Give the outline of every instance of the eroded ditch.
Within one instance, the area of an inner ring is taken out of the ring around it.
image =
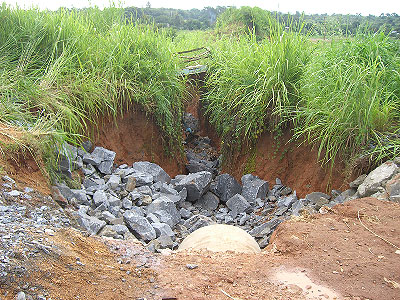
[[[189,234],[202,227],[213,224],[226,224],[240,227],[254,237],[261,248],[266,246],[275,228],[283,221],[294,215],[318,212],[322,206],[331,206],[344,201],[355,193],[355,188],[344,191],[333,190],[330,194],[315,191],[300,198],[296,191],[279,178],[269,182],[253,174],[245,174],[238,180],[233,176],[222,171],[218,149],[213,141],[206,135],[207,131],[203,128],[205,121],[200,119],[199,108],[193,105],[184,115],[182,131],[185,135],[186,173],[177,174],[178,167],[172,172],[169,164],[167,170],[163,170],[163,157],[157,149],[156,128],[151,129],[151,146],[139,145],[148,142],[143,135],[144,128],[135,127],[129,138],[124,134],[130,123],[136,121],[135,126],[142,121],[131,116],[129,121],[112,129],[102,128],[103,138],[98,140],[92,152],[69,146],[72,165],[82,170],[84,177],[81,189],[70,189],[64,184],[59,184],[58,189],[68,203],[73,205],[77,210],[76,216],[80,225],[93,234],[121,239],[139,239],[150,251],[157,251],[164,248],[177,249],[179,245]],[[129,155],[130,162],[120,164],[124,161],[121,152],[127,154],[138,153],[142,156]],[[113,151],[100,146],[113,145],[113,143],[101,143],[102,140],[115,143]],[[131,151],[128,146],[135,143],[140,144],[133,146]],[[156,157],[145,152],[158,153]],[[157,161],[159,165],[147,161]],[[118,141],[124,144],[118,147]]]

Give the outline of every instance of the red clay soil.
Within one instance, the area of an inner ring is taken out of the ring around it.
[[[159,269],[159,279],[164,290],[163,296],[169,299],[222,299],[246,299],[259,300],[280,299],[284,300],[311,299],[393,300],[400,299],[400,252],[394,247],[367,230],[362,224],[378,235],[400,247],[400,204],[382,201],[372,198],[366,198],[353,201],[337,206],[323,215],[305,216],[282,223],[274,233],[267,249],[260,254],[243,254],[200,252],[191,255],[183,252],[167,256]],[[186,264],[195,264],[199,267],[189,271]]]
[[[259,139],[256,145],[255,152],[249,151],[245,154],[240,155],[234,162],[225,167],[224,171],[233,175],[238,179],[243,175],[250,172],[269,182],[271,185],[275,184],[275,178],[280,178],[284,184],[296,191],[298,196],[303,197],[309,193],[318,191],[330,193],[331,189],[347,189],[347,183],[351,180],[344,171],[346,166],[340,162],[335,163],[331,176],[328,168],[321,167],[321,165],[318,161],[318,150],[306,144],[300,145],[295,142],[288,142],[291,137],[291,132],[287,129],[281,138],[280,136],[278,144],[271,133],[265,132]]]
[[[40,156],[33,157],[33,152],[18,146],[18,142],[14,141],[24,138],[24,133],[14,127],[3,124],[0,124],[0,175],[6,174],[15,180],[18,188],[29,187],[33,188],[41,193],[49,195],[50,194],[49,181],[45,174],[43,161]],[[11,147],[8,150],[7,147]]]
[[[98,132],[94,137],[94,144],[116,152],[116,156],[115,163],[120,165],[125,163],[129,165],[136,161],[149,161],[160,165],[172,178],[178,174],[183,174],[184,170],[184,166],[181,159],[173,158],[166,155],[163,147],[161,135],[159,128],[155,124],[155,122],[149,119],[144,112],[137,109],[131,111],[125,112],[123,116],[118,116],[116,120],[105,118],[98,122]]]

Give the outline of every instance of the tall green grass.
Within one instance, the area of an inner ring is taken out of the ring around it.
[[[299,99],[299,82],[309,55],[307,39],[297,31],[293,30],[286,31],[271,19],[270,34],[268,38],[257,43],[255,35],[243,36],[239,39],[229,37],[221,39],[212,50],[212,62],[210,75],[207,81],[208,92],[203,100],[206,104],[210,120],[222,136],[225,147],[239,146],[243,140],[253,142],[267,129],[275,129],[280,122],[282,113],[286,107],[295,105]]]
[[[334,41],[330,44],[326,44],[315,52],[302,77],[301,86],[301,102],[288,113],[292,115],[295,124],[294,129],[295,137],[305,137],[311,143],[317,145],[323,162],[333,162],[339,157],[347,159],[357,156],[361,153],[379,153],[380,158],[397,156],[400,150],[398,138],[386,143],[379,142],[379,137],[389,135],[400,128],[400,51],[399,44],[381,33],[374,35],[359,34],[354,38]],[[368,147],[372,144],[376,145],[373,149]]]
[[[173,54],[173,45],[171,39],[152,26],[129,23],[123,18],[123,9],[109,8],[102,11],[93,8],[80,12],[45,12],[33,9],[29,10],[13,9],[3,4],[0,8],[0,121],[13,124],[28,129],[38,122],[47,122],[52,130],[50,136],[73,141],[89,127],[93,127],[98,118],[105,115],[115,116],[139,104],[145,111],[154,116],[165,137],[165,144],[172,151],[180,150],[181,96],[185,89],[183,81],[176,76],[178,60]]]

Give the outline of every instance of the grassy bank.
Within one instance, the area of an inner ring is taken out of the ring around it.
[[[128,23],[123,19],[123,9],[109,8],[104,10],[90,9],[84,12],[43,12],[35,10],[11,9],[3,4],[0,8],[0,98],[1,102],[0,121],[18,126],[28,132],[34,129],[42,129],[43,135],[51,139],[76,141],[80,134],[84,134],[88,126],[93,127],[98,117],[105,115],[116,115],[138,104],[146,111],[154,116],[165,137],[166,146],[172,151],[179,150],[180,140],[180,126],[181,96],[184,90],[184,83],[176,76],[177,62],[172,52],[172,40],[152,26]]]

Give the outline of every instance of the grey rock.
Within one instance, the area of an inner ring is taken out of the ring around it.
[[[261,249],[265,248],[268,244],[270,239],[270,235],[266,236],[265,237],[260,239],[258,242],[259,246]]]
[[[129,210],[125,211],[125,213],[123,215],[124,219],[129,217],[133,215],[140,216],[144,217],[145,213],[143,209],[140,207],[134,206]]]
[[[313,192],[311,193],[306,195],[305,199],[309,202],[309,203],[314,204],[318,201],[319,201],[321,197],[326,199],[329,200],[330,198],[330,196],[324,193],[318,192]]]
[[[132,201],[127,198],[124,198],[122,202],[122,208],[126,209],[127,210],[131,209],[133,204],[132,205]]]
[[[109,205],[112,206],[117,206],[121,207],[122,204],[120,199],[115,196],[111,195],[109,195],[108,200]]]
[[[18,292],[18,293],[15,298],[17,300],[26,300],[27,298],[26,299],[26,294],[22,291]]]
[[[185,221],[183,225],[187,228],[189,233],[191,233],[200,228],[206,226],[213,224],[215,224],[215,223],[211,218],[201,215],[195,215]]]
[[[186,267],[187,269],[192,270],[198,268],[198,265],[196,264],[187,264]]]
[[[269,183],[251,174],[247,174],[247,175],[242,176],[241,180],[242,182],[242,196],[251,203],[254,203],[256,198],[265,199],[269,189]]]
[[[108,200],[107,194],[103,191],[101,190],[99,190],[95,192],[93,196],[93,201],[96,207],[100,206],[100,205]]]
[[[75,199],[77,200],[78,204],[88,205],[90,204],[85,190],[71,189],[73,190],[71,190]]]
[[[113,238],[117,238],[119,234],[114,230],[113,226],[109,225],[104,226],[98,235],[101,236],[109,237]]]
[[[285,214],[288,210],[289,208],[285,206],[281,206],[283,207],[279,207],[275,212],[275,216],[281,216]]]
[[[297,216],[299,216],[301,213],[305,205],[304,199],[299,199],[301,200],[298,200],[292,204],[292,215]]]
[[[3,180],[12,183],[10,184],[15,184],[15,180],[14,180],[10,177],[6,175],[2,176],[2,178]]]
[[[169,238],[174,238],[175,236],[175,235],[171,228],[168,224],[164,223],[152,223],[152,225],[155,230],[157,238],[164,235],[171,237]]]
[[[100,216],[99,217],[100,220],[103,220],[107,222],[107,224],[112,224],[112,223],[116,218],[111,212],[107,211],[102,211]]]
[[[159,218],[162,223],[166,223],[172,228],[179,222],[181,217],[173,201],[172,201],[167,197],[163,196],[155,200],[150,204],[147,207],[147,214],[153,213],[155,215]]]
[[[145,241],[149,241],[155,239],[156,237],[156,233],[154,229],[145,217],[139,216],[131,211],[126,211],[123,216],[128,228],[129,228],[136,237],[141,239]]]
[[[95,217],[90,216],[86,215],[78,214],[78,219],[77,217],[78,224],[84,228],[90,233],[96,235],[106,224],[106,222],[102,220],[100,220]]]
[[[190,211],[185,208],[181,208],[179,211],[180,214],[182,218],[186,220],[187,219],[188,219],[193,215]]]
[[[295,191],[292,195],[280,198],[277,202],[277,205],[278,207],[285,206],[289,208],[291,208],[293,204],[294,203],[298,200],[297,197],[296,193]]]
[[[157,240],[159,244],[161,249],[169,248],[173,248],[174,243],[171,237],[166,235],[161,235],[155,240]]]
[[[234,218],[232,216],[228,215],[226,215],[224,219],[224,223],[226,224],[230,224],[234,222]]]
[[[152,213],[148,213],[146,217],[149,222],[152,223],[160,223],[160,221],[158,217]]]
[[[150,174],[142,173],[144,172],[134,171],[136,172],[131,175],[135,178],[136,182],[136,186],[138,187],[147,185],[151,185],[153,182],[153,176]]]
[[[396,176],[399,177],[399,178],[394,177],[397,179],[392,180],[389,182],[388,183],[386,187],[386,190],[388,194],[390,202],[391,201],[400,203],[400,176]]]
[[[219,199],[216,195],[211,192],[207,192],[196,202],[196,206],[198,206],[209,211],[213,211],[216,210],[219,204]]]
[[[366,179],[367,175],[365,174],[363,174],[358,177],[358,178],[353,181],[349,183],[350,188],[354,188],[357,189],[363,182]]]
[[[249,210],[251,207],[251,206],[243,196],[239,194],[237,194],[232,197],[226,202],[227,207],[232,211],[230,213],[233,218],[234,218],[241,213],[245,212],[249,212]]]
[[[262,238],[271,234],[274,229],[282,222],[281,220],[277,218],[273,218],[273,219],[254,228],[250,231],[249,232],[250,235],[256,238]]]
[[[159,166],[156,164],[149,162],[135,162],[133,165],[133,169],[140,172],[147,174],[149,174],[153,176],[155,182],[161,181],[162,182],[169,183],[171,180],[170,176]]]
[[[106,184],[109,188],[113,190],[117,188],[120,185],[121,181],[121,177],[115,174],[112,174],[110,178],[109,179]]]
[[[117,225],[113,225],[111,226],[112,230],[114,230],[118,235],[122,235],[125,236],[129,231],[128,227],[124,225],[118,224]]]
[[[399,167],[393,162],[388,162],[384,163],[374,170],[368,174],[368,175],[361,185],[358,187],[357,192],[359,197],[367,197],[377,192],[379,187],[387,180],[389,179],[398,171]]]
[[[221,202],[225,203],[232,197],[236,194],[240,194],[242,190],[242,188],[239,183],[238,183],[234,177],[228,174],[223,174],[218,176],[217,176],[215,180],[216,184],[215,187],[215,191],[216,195],[220,198]]]
[[[185,187],[187,191],[187,201],[194,202],[198,200],[207,190],[211,182],[212,178],[212,173],[205,171],[201,171],[203,172],[194,173],[187,175],[181,180],[176,184],[176,188],[179,192]]]

